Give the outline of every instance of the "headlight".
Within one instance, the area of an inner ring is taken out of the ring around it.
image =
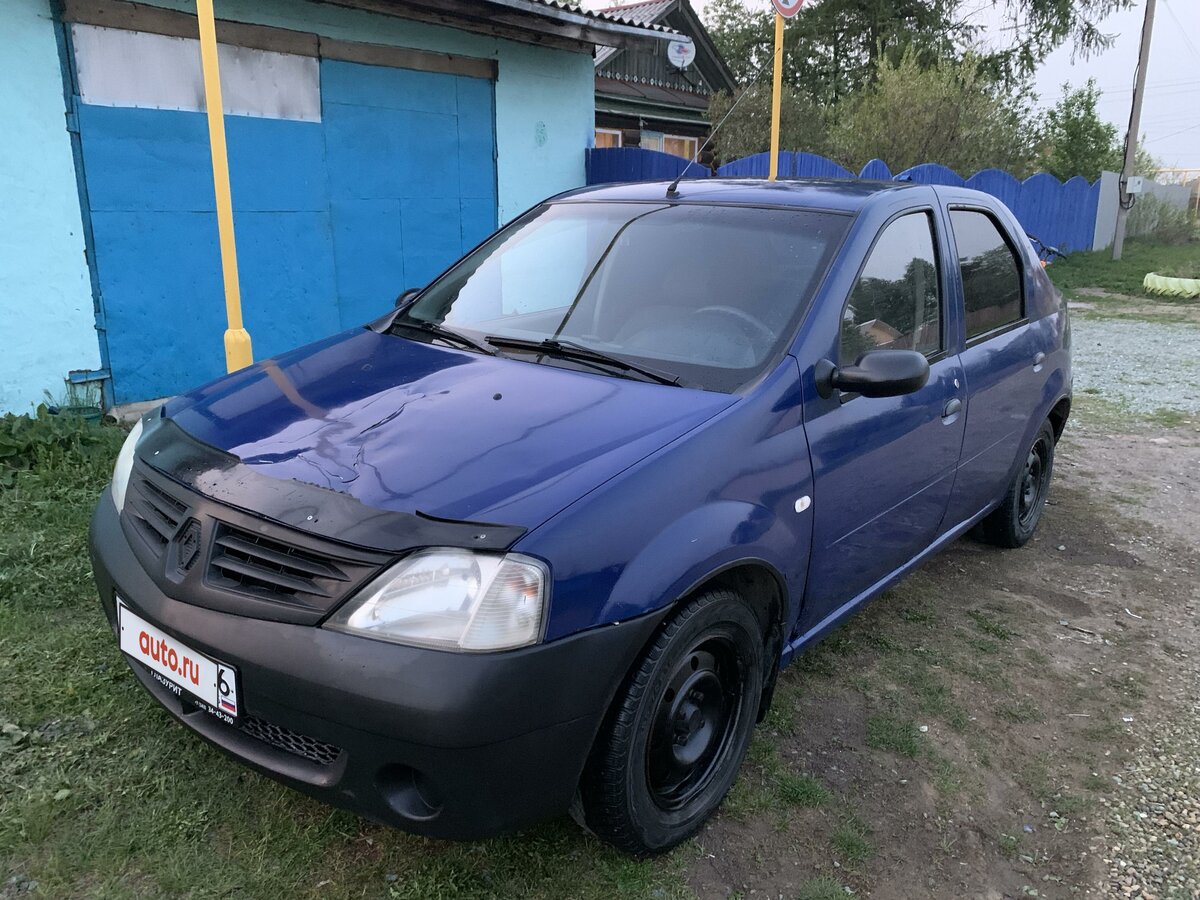
[[[517,648],[538,642],[542,634],[547,578],[545,567],[537,561],[517,554],[489,554],[449,548],[419,551],[388,569],[328,621],[327,628],[392,642],[460,651],[491,651]]]
[[[142,419],[139,418],[124,442],[116,460],[112,477],[111,487],[113,500],[118,512],[123,509],[127,487],[134,458],[134,453],[143,429]]]

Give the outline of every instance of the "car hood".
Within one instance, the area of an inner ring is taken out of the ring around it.
[[[346,333],[255,365],[170,401],[163,413],[196,439],[232,454],[264,476],[313,484],[348,494],[368,506],[447,519],[512,524],[531,529],[609,478],[715,415],[735,400],[729,395],[665,386],[452,349],[363,330]]]

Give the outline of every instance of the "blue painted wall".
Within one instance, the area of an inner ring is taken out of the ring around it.
[[[235,3],[226,1],[216,4],[219,18],[299,30],[338,39],[467,55],[498,60],[498,79],[495,85],[495,119],[499,221],[502,225],[548,195],[585,184],[583,152],[594,140],[594,68],[591,54],[540,47],[327,4],[289,0],[263,0]],[[192,0],[154,0],[153,4],[195,13]]]
[[[378,317],[404,287],[422,285],[496,227],[492,82],[479,79],[325,60],[321,62],[322,122],[310,122],[228,115],[226,122],[244,317],[257,358],[268,357]],[[80,134],[89,191],[96,260],[107,325],[113,397],[118,403],[177,393],[224,374],[224,307],[205,115],[195,112],[80,104]]]
[[[549,195],[584,183],[583,153],[593,135],[593,68],[590,54],[544,48],[319,3],[258,0],[253,3],[218,2],[218,17],[311,32],[335,38],[497,59],[496,83],[446,76],[452,87],[388,83],[388,79],[422,79],[422,73],[373,68],[374,101],[365,75],[350,94],[342,93],[354,64],[322,63],[323,122],[315,123],[227,117],[245,317],[259,358],[371,317],[402,287],[423,283],[494,228]],[[184,111],[81,107],[89,191],[108,336],[106,345],[126,366],[117,401],[163,395],[221,373],[224,314],[203,117]],[[62,78],[49,0],[0,0],[5,52],[0,59],[0,110],[15,124],[0,141],[0,334],[7,351],[0,359],[0,411],[29,409],[46,388],[59,396],[67,371],[101,365],[70,137],[65,127]],[[395,137],[416,123],[442,148],[418,171],[385,171],[388,153],[404,148],[393,136],[365,170],[364,121],[375,129],[385,119]],[[341,180],[322,155],[359,165],[358,178]],[[398,109],[392,99],[398,91],[423,98],[424,107]],[[457,153],[450,153],[448,105],[456,106]],[[158,5],[194,13],[191,0],[159,0]],[[481,155],[495,156],[494,167],[474,164]]]
[[[6,124],[0,136],[0,412],[28,412],[48,389],[57,400],[64,392],[64,378],[70,369],[98,368],[100,361],[71,145],[65,126],[65,101],[56,38],[47,0],[0,0],[0,107]]]

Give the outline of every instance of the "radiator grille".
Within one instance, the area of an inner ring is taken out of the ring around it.
[[[136,524],[148,543],[160,553],[177,533],[181,522],[186,518],[187,506],[165,492],[148,480],[138,479],[136,495],[132,498],[133,512]]]
[[[214,501],[179,484],[140,461],[135,464],[121,517],[122,527],[138,560],[155,584],[172,599],[233,614],[296,624],[314,624],[389,563],[393,555],[345,544],[284,525]]]
[[[244,716],[238,723],[238,727],[246,734],[277,749],[308,760],[319,765],[328,766],[335,762],[342,751],[338,747],[254,716]]]
[[[323,607],[343,590],[350,577],[330,558],[223,524],[219,524],[210,562],[210,579],[216,584],[275,599],[283,599]]]

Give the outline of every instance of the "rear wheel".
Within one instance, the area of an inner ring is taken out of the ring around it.
[[[616,699],[581,782],[580,801],[584,824],[598,836],[628,853],[644,854],[664,852],[693,834],[713,814],[735,780],[753,730],[763,683],[763,630],[755,614],[735,592],[717,589],[697,596],[669,620]]]
[[[982,521],[980,530],[984,539],[999,546],[1013,548],[1023,546],[1032,536],[1040,520],[1047,498],[1053,469],[1055,438],[1051,424],[1048,420],[1042,426],[1029,448],[1000,506]]]

